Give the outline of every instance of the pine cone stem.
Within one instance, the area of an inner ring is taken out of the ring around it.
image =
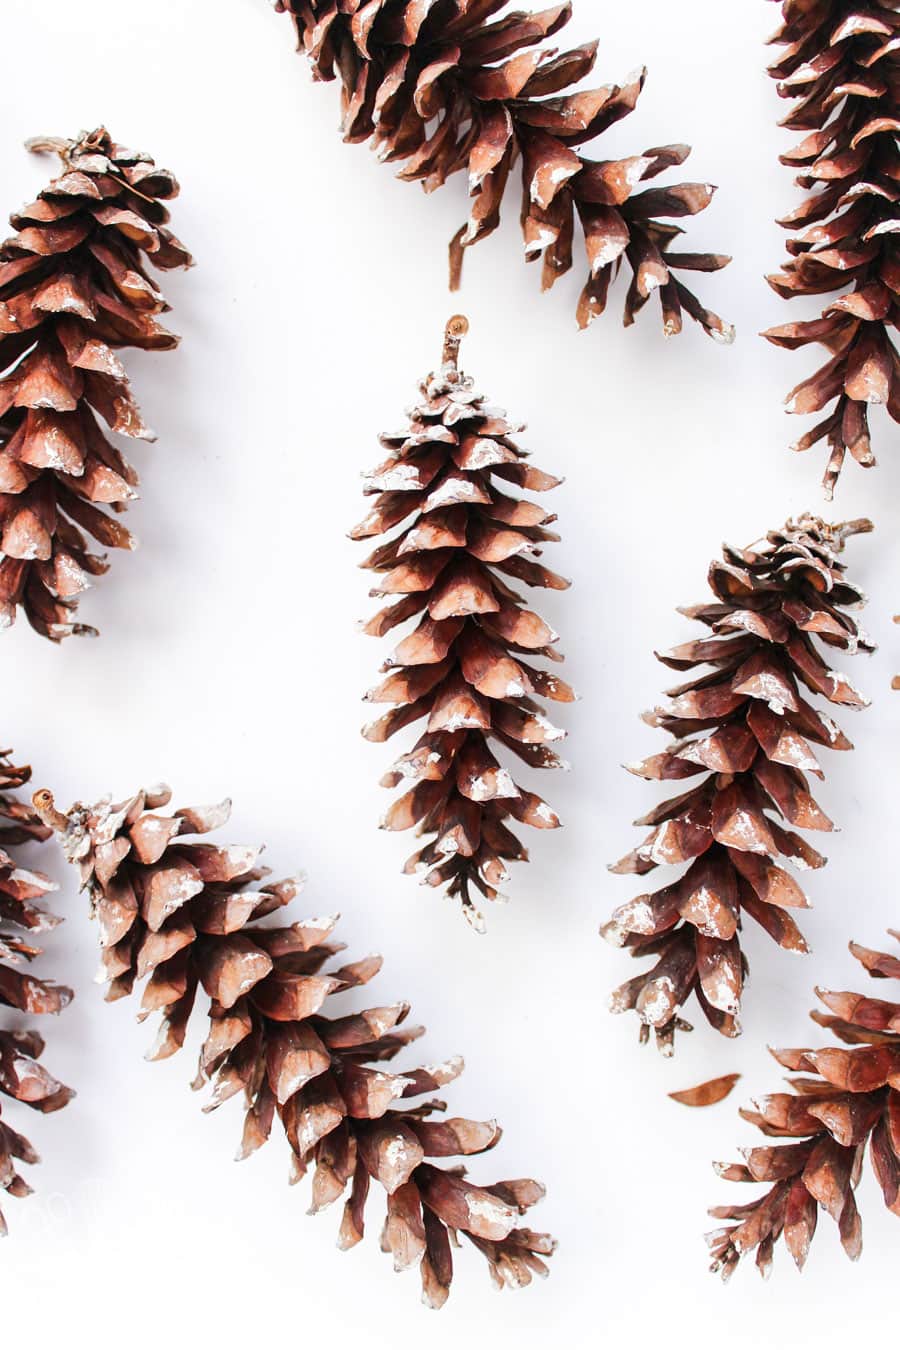
[[[458,354],[462,339],[467,333],[469,329],[468,319],[463,315],[455,315],[446,323],[441,365],[445,370],[448,366],[454,371],[458,370]]]

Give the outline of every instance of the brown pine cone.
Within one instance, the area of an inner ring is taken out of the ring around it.
[[[864,603],[862,593],[846,579],[839,555],[847,536],[873,528],[867,520],[831,526],[805,515],[745,551],[724,546],[724,560],[711,563],[708,580],[717,600],[680,611],[710,628],[713,636],[680,646],[657,659],[680,672],[708,666],[713,668],[666,692],[673,702],[644,715],[645,721],[677,737],[665,751],[628,768],[638,776],[665,782],[708,774],[699,785],[661,804],[635,824],[654,827],[644,842],[612,868],[614,872],[643,875],[664,864],[689,864],[681,878],[618,907],[602,932],[611,942],[628,947],[634,957],[653,956],[654,966],[616,989],[610,1004],[613,1012],[638,1011],[643,1041],[654,1027],[659,1048],[670,1055],[676,1029],[690,1029],[678,1013],[692,991],[710,1025],[729,1037],[739,1034],[738,1014],[746,968],[739,937],[743,915],[749,915],[785,950],[805,953],[807,946],[789,911],[809,904],[794,878],[774,860],[780,855],[804,869],[821,867],[826,860],[783,823],[803,829],[827,831],[834,827],[810,794],[807,772],[823,778],[812,745],[841,750],[853,748],[838,726],[801,697],[801,686],[839,705],[862,709],[868,701],[818,653],[814,640],[849,653],[874,649],[844,609]]]
[[[6,752],[0,752],[0,851],[0,1005],[34,1015],[60,1012],[72,999],[71,989],[25,974],[18,966],[42,954],[29,937],[52,928],[60,921],[34,903],[58,887],[46,876],[19,866],[6,849],[33,840],[45,840],[50,833],[27,804],[10,794],[29,780],[30,768],[13,766]],[[45,1041],[34,1029],[0,1027],[0,1092],[44,1114],[63,1108],[75,1093],[56,1080],[38,1063]],[[0,1119],[0,1189],[17,1198],[30,1194],[30,1188],[16,1170],[16,1162],[37,1163],[40,1159],[29,1141]],[[8,1231],[0,1210],[0,1236]]]
[[[819,1207],[838,1224],[841,1243],[852,1260],[861,1253],[861,1221],[854,1194],[867,1154],[889,1210],[900,1217],[900,1004],[857,993],[816,990],[829,1012],[812,1011],[811,1018],[853,1048],[772,1050],[776,1062],[803,1076],[788,1080],[795,1092],[770,1095],[739,1113],[768,1136],[796,1141],[744,1150],[744,1164],[716,1165],[719,1175],[730,1181],[774,1183],[764,1196],[744,1206],[722,1206],[709,1211],[713,1217],[730,1225],[709,1235],[714,1270],[727,1280],[743,1256],[756,1249],[756,1262],[763,1276],[770,1272],[775,1243],[781,1238],[799,1268],[803,1269],[816,1228]],[[872,977],[900,979],[900,958],[851,944],[850,950]]]
[[[165,225],[170,216],[162,201],[178,193],[176,179],[146,156],[117,145],[101,127],[74,140],[38,139],[28,143],[33,151],[55,151],[62,159],[62,172],[31,203],[10,217],[16,233],[0,247],[0,371],[15,366],[0,382],[0,622],[10,626],[20,605],[33,628],[55,642],[73,633],[93,634],[95,630],[74,621],[80,593],[109,566],[104,557],[90,553],[85,533],[107,548],[134,548],[133,536],[102,508],[120,512],[136,496],[137,474],[102,433],[97,413],[115,433],[153,440],[133,399],[118,349],[169,350],[179,342],[158,320],[169,308],[146,269],[145,260],[162,269],[191,265],[191,257]]]
[[[781,125],[804,133],[803,140],[780,160],[801,170],[795,182],[808,193],[804,203],[779,222],[789,231],[799,231],[788,243],[789,260],[768,281],[784,299],[846,291],[824,309],[820,318],[770,328],[764,335],[774,343],[792,349],[820,342],[832,359],[787,395],[788,412],[812,414],[834,404],[829,414],[791,447],[803,451],[826,437],[831,453],[823,480],[828,497],[832,495],[847,452],[864,468],[875,464],[868,427],[868,405],[884,405],[893,419],[900,422],[900,356],[887,331],[900,323],[900,257],[897,246],[900,157],[897,145],[900,119],[900,21],[896,0],[871,0],[862,8],[855,0],[780,0],[784,22],[770,41],[785,45],[783,55],[769,67],[780,95],[796,103]]]
[[[370,1180],[380,1182],[387,1194],[387,1217],[381,1241],[399,1271],[419,1262],[425,1303],[439,1308],[447,1297],[452,1274],[451,1244],[461,1233],[485,1256],[496,1284],[517,1287],[546,1272],[543,1260],[555,1247],[549,1236],[516,1226],[516,1218],[543,1196],[543,1187],[530,1180],[501,1181],[485,1188],[470,1182],[461,1166],[438,1167],[428,1160],[480,1153],[494,1147],[502,1133],[496,1123],[441,1117],[445,1104],[433,1099],[408,1107],[405,1100],[435,1092],[462,1072],[461,1059],[392,1074],[380,1068],[424,1030],[402,1027],[410,1006],[400,1003],[330,1018],[323,1013],[329,996],[365,984],[380,970],[381,958],[373,956],[327,971],[322,970],[343,945],[329,940],[338,918],[318,918],[280,927],[257,922],[288,904],[299,890],[296,878],[253,888],[269,871],[257,865],[260,848],[220,847],[184,839],[225,824],[231,804],[159,815],[171,792],[159,787],[114,806],[107,799],[90,808],[77,804],[63,817],[46,791],[34,795],[41,819],[60,832],[67,857],[77,865],[100,928],[103,961],[112,1000],[130,993],[136,980],[146,979],[139,1017],[162,1012],[161,1032],[150,1058],[165,1058],[181,1048],[200,985],[208,997],[209,1031],[201,1051],[197,1086],[213,1081],[209,1110],[242,1091],[247,1108],[239,1159],[264,1144],[277,1114],[292,1150],[292,1181],[313,1165],[313,1213],[334,1202],[350,1184],[338,1244],[346,1249],[361,1241]]]
[[[361,540],[403,528],[361,565],[382,574],[372,596],[399,596],[365,625],[364,632],[379,637],[414,616],[421,616],[414,631],[403,638],[382,668],[387,678],[366,696],[370,701],[397,705],[363,731],[369,740],[382,742],[412,723],[427,719],[423,734],[382,780],[383,786],[411,785],[384,816],[383,829],[402,830],[415,826],[433,839],[407,862],[406,872],[424,869],[424,882],[460,898],[465,917],[481,932],[484,925],[470,892],[473,887],[491,901],[507,878],[506,861],[529,856],[506,823],[511,819],[539,828],[556,828],[560,819],[538,795],[519,787],[494,755],[492,745],[512,752],[532,768],[566,767],[551,745],[566,734],[548,721],[535,695],[566,703],[575,696],[565,681],[523,660],[524,656],[561,661],[552,644],[557,636],[507,582],[558,589],[570,583],[534,561],[544,543],[560,537],[546,528],[557,518],[523,498],[506,495],[505,486],[543,492],[561,481],[531,466],[513,438],[518,431],[502,410],[489,405],[457,367],[457,350],[468,323],[458,315],[448,323],[442,369],[420,383],[420,401],[409,410],[409,427],[379,438],[390,454],[366,479],[365,490],[377,495],[373,508],[350,536]]]
[[[677,276],[682,271],[716,271],[730,260],[722,255],[685,253],[671,248],[683,230],[664,221],[696,214],[708,205],[715,189],[702,182],[639,190],[640,185],[685,160],[691,148],[681,144],[661,146],[618,160],[590,160],[577,150],[634,110],[647,71],[635,71],[626,84],[572,91],[594,66],[596,41],[562,53],[536,45],[562,29],[572,16],[569,3],[536,13],[504,11],[508,0],[428,0],[343,0],[276,0],[275,9],[289,14],[316,80],[341,79],[344,142],[370,141],[379,158],[403,164],[398,176],[432,191],[457,172],[466,172],[472,203],[468,219],[450,245],[451,289],[459,285],[464,250],[496,229],[509,174],[520,159],[523,183],[521,215],[526,261],[542,258],[542,289],[547,289],[572,266],[576,215],[583,235],[589,274],[576,310],[579,326],[585,327],[604,311],[610,284],[624,264],[631,272],[623,320],[628,326],[654,291],[659,292],[665,335],[680,333],[684,312],[716,339],[731,342],[734,330],[702,305]]]

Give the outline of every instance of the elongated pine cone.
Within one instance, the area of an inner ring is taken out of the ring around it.
[[[344,142],[371,142],[380,159],[403,164],[398,176],[432,191],[457,172],[466,172],[471,202],[469,218],[450,244],[451,288],[459,286],[464,250],[497,229],[510,171],[521,160],[523,185],[521,215],[526,261],[542,258],[542,289],[547,289],[572,266],[576,215],[583,235],[589,275],[576,308],[579,327],[585,327],[604,311],[610,285],[624,265],[631,273],[623,317],[628,326],[654,291],[658,291],[666,336],[681,332],[683,313],[700,323],[710,336],[729,343],[734,329],[704,307],[677,276],[683,271],[716,271],[730,260],[722,255],[686,253],[671,248],[683,229],[667,221],[699,213],[709,204],[715,188],[702,182],[636,190],[644,183],[685,160],[691,148],[681,144],[656,147],[619,160],[590,160],[576,149],[633,111],[647,75],[641,68],[626,83],[575,92],[573,87],[593,69],[596,41],[562,53],[537,45],[563,28],[572,16],[568,3],[536,13],[512,10],[489,22],[507,7],[507,0],[344,0],[276,0],[275,10],[289,13],[316,80],[341,79]]]
[[[343,945],[329,941],[337,916],[269,927],[258,922],[288,905],[300,889],[297,878],[256,886],[269,872],[257,864],[261,848],[215,846],[186,839],[222,826],[229,819],[230,803],[160,815],[171,793],[159,787],[112,806],[108,799],[90,808],[77,803],[64,817],[47,791],[35,794],[34,803],[43,820],[60,832],[65,853],[78,867],[100,927],[103,962],[112,1000],[130,993],[136,980],[146,979],[139,1018],[161,1011],[162,1027],[150,1059],[165,1058],[181,1048],[200,985],[208,997],[209,1026],[195,1086],[214,1082],[208,1110],[243,1091],[247,1109],[239,1159],[263,1145],[277,1114],[292,1150],[292,1181],[314,1166],[312,1213],[332,1203],[349,1187],[338,1244],[346,1249],[361,1241],[370,1180],[380,1182],[387,1194],[387,1217],[381,1240],[398,1270],[419,1263],[425,1303],[439,1308],[448,1295],[452,1274],[451,1242],[461,1233],[484,1255],[497,1285],[520,1286],[547,1270],[542,1260],[555,1246],[549,1237],[515,1224],[544,1191],[531,1180],[502,1181],[485,1188],[469,1181],[461,1167],[438,1168],[429,1159],[482,1153],[501,1138],[497,1124],[441,1117],[445,1104],[432,1099],[408,1107],[405,1101],[437,1091],[462,1071],[461,1059],[392,1074],[376,1066],[390,1060],[424,1029],[402,1027],[410,1007],[403,1002],[330,1018],[323,1013],[329,996],[367,983],[382,966],[376,955],[327,971],[322,970]]]
[[[363,540],[403,527],[361,564],[382,575],[372,596],[399,596],[365,625],[364,632],[379,637],[411,617],[421,616],[414,631],[402,639],[382,668],[387,677],[366,695],[370,701],[397,705],[363,731],[369,740],[382,742],[412,723],[427,719],[421,737],[381,781],[385,787],[410,786],[385,815],[382,828],[401,830],[415,826],[432,839],[406,863],[406,872],[424,869],[423,882],[460,898],[465,916],[480,932],[484,926],[470,889],[493,901],[507,876],[506,860],[527,859],[527,852],[506,824],[510,819],[539,828],[556,828],[560,819],[539,796],[518,786],[493,753],[492,745],[512,752],[532,768],[566,767],[551,745],[566,734],[548,721],[534,694],[565,703],[575,695],[557,675],[536,668],[522,656],[562,660],[551,645],[558,637],[507,582],[562,590],[570,583],[536,562],[542,544],[559,538],[546,527],[557,519],[526,499],[505,494],[503,486],[543,492],[562,481],[532,467],[513,437],[519,431],[500,409],[490,406],[457,367],[457,350],[468,323],[458,315],[448,323],[442,368],[420,383],[420,402],[410,408],[408,428],[379,438],[390,454],[366,478],[365,491],[378,495],[372,508],[350,537]]]
[[[55,926],[60,920],[35,903],[58,886],[46,876],[19,866],[6,849],[34,840],[45,840],[50,834],[29,805],[11,794],[29,780],[30,768],[11,764],[6,751],[0,753],[0,876],[0,1005],[30,1016],[60,1012],[72,999],[72,990],[26,973],[18,967],[41,955],[41,951],[30,938]],[[45,1042],[36,1030],[19,1026],[0,1028],[0,1093],[45,1114],[63,1108],[75,1093],[52,1077],[39,1061]],[[17,1198],[30,1194],[30,1187],[16,1171],[17,1162],[36,1163],[41,1160],[29,1141],[0,1118],[0,1189]],[[0,1236],[8,1231],[0,1210]]]
[[[890,1212],[900,1217],[900,1004],[857,993],[816,990],[828,1012],[812,1011],[811,1018],[852,1048],[772,1050],[777,1062],[799,1076],[788,1080],[794,1092],[770,1095],[739,1113],[768,1136],[796,1141],[744,1149],[744,1164],[716,1165],[719,1175],[730,1181],[773,1183],[764,1196],[746,1205],[717,1207],[709,1213],[730,1225],[709,1235],[714,1270],[727,1280],[743,1256],[755,1250],[757,1265],[764,1276],[770,1273],[775,1243],[781,1238],[800,1270],[804,1266],[816,1228],[819,1207],[837,1223],[842,1245],[852,1260],[861,1253],[861,1222],[854,1194],[867,1154]],[[850,943],[850,950],[872,977],[900,979],[900,958]]]
[[[21,606],[33,628],[55,642],[71,634],[94,634],[95,630],[74,621],[80,593],[109,566],[104,557],[91,553],[85,534],[109,548],[134,548],[133,535],[103,509],[121,512],[136,495],[137,474],[102,432],[97,414],[116,433],[152,441],[133,398],[118,349],[169,350],[179,341],[158,319],[169,308],[144,263],[165,269],[191,265],[191,257],[165,225],[170,216],[162,201],[178,194],[177,180],[146,155],[117,146],[103,127],[72,141],[35,139],[29,149],[59,153],[63,168],[33,202],[10,217],[16,233],[0,247],[0,371],[14,367],[0,382],[0,624],[9,626]]]
[[[863,468],[875,464],[868,424],[868,405],[884,405],[894,421],[900,421],[900,356],[888,333],[900,323],[900,255],[898,249],[900,182],[900,14],[895,0],[780,0],[784,22],[771,40],[786,48],[770,68],[781,96],[795,103],[782,125],[805,134],[803,140],[780,160],[801,170],[795,182],[809,194],[801,205],[779,222],[795,234],[788,244],[789,260],[768,281],[782,298],[846,292],[825,307],[820,318],[774,327],[764,334],[771,342],[793,349],[819,342],[832,354],[828,362],[788,394],[788,412],[814,414],[833,404],[827,416],[791,447],[803,451],[826,438],[831,452],[823,481],[830,498],[848,451]]]
[[[863,708],[868,701],[818,653],[814,639],[844,652],[873,651],[871,643],[845,611],[864,602],[863,594],[845,578],[839,554],[848,535],[872,529],[868,520],[831,525],[805,515],[745,551],[725,545],[723,560],[711,563],[708,580],[716,600],[679,611],[711,628],[712,636],[679,646],[657,659],[676,670],[713,667],[666,692],[672,702],[645,715],[644,720],[676,737],[666,750],[628,768],[639,777],[667,782],[707,774],[699,785],[661,804],[636,823],[653,827],[645,841],[612,868],[613,872],[643,875],[661,865],[688,864],[682,876],[653,893],[639,896],[616,909],[603,935],[638,957],[653,956],[654,966],[623,984],[612,996],[611,1011],[637,1010],[644,1040],[652,1026],[661,1050],[671,1054],[675,1029],[690,1029],[678,1013],[692,991],[709,1023],[727,1037],[739,1034],[739,1011],[746,966],[740,943],[742,917],[749,914],[786,951],[807,952],[806,944],[789,911],[809,904],[794,878],[774,860],[780,855],[803,869],[821,867],[826,860],[788,826],[825,832],[835,828],[810,794],[807,773],[823,778],[813,745],[844,751],[853,747],[841,730],[801,696],[802,687],[842,707]]]

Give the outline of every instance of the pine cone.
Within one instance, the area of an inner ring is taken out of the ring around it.
[[[107,548],[134,548],[132,534],[101,508],[121,511],[136,495],[137,474],[102,433],[96,413],[118,434],[153,440],[134,401],[117,349],[169,350],[179,342],[157,320],[169,307],[145,269],[144,258],[163,269],[191,265],[190,256],[166,227],[169,214],[162,202],[179,192],[174,177],[147,156],[116,145],[103,127],[73,141],[42,139],[29,142],[30,150],[58,152],[64,169],[33,202],[10,217],[16,234],[0,247],[0,369],[15,368],[0,383],[0,624],[11,625],[20,605],[34,629],[55,642],[73,633],[93,634],[95,630],[73,621],[80,593],[109,566],[103,557],[90,553],[83,531]]]
[[[861,709],[868,701],[818,653],[813,638],[847,653],[874,649],[844,609],[864,603],[862,593],[845,579],[839,554],[848,535],[872,529],[868,520],[832,526],[805,515],[745,551],[724,547],[724,560],[711,563],[708,580],[717,600],[680,611],[711,628],[713,636],[677,647],[657,659],[676,670],[713,669],[665,692],[673,701],[643,718],[677,737],[664,752],[628,768],[638,776],[661,781],[680,780],[710,771],[699,786],[668,800],[635,823],[654,827],[645,841],[612,868],[613,872],[643,875],[663,864],[689,864],[683,876],[654,893],[642,895],[616,909],[603,934],[638,957],[654,956],[654,967],[624,983],[611,997],[612,1012],[637,1009],[644,1041],[653,1026],[660,1049],[671,1054],[675,1029],[690,1029],[677,1014],[693,990],[706,1019],[725,1036],[739,1035],[738,1015],[746,964],[738,939],[743,915],[749,915],[785,950],[804,953],[808,947],[788,910],[809,905],[793,877],[774,861],[779,854],[802,868],[819,868],[826,860],[780,821],[802,829],[828,831],[834,827],[810,794],[806,773],[823,778],[812,744],[844,751],[853,747],[838,727],[801,697],[801,685],[838,705]]]
[[[768,281],[783,298],[824,294],[851,287],[823,310],[821,318],[770,328],[764,335],[774,343],[792,349],[819,342],[831,353],[831,360],[787,395],[788,412],[804,414],[819,412],[837,399],[830,413],[791,448],[804,451],[826,437],[831,453],[823,481],[828,497],[832,495],[847,452],[864,468],[875,464],[869,436],[868,405],[885,405],[893,420],[900,421],[900,357],[887,331],[900,323],[900,261],[897,250],[900,116],[900,21],[895,0],[872,0],[863,8],[853,0],[782,0],[783,24],[770,41],[786,45],[783,55],[769,68],[781,96],[797,102],[781,125],[807,134],[781,161],[802,170],[795,182],[809,194],[803,204],[779,222],[788,230],[801,230],[787,243],[791,258]]]
[[[816,1228],[819,1206],[837,1222],[842,1245],[852,1260],[861,1253],[861,1222],[854,1194],[867,1152],[888,1209],[900,1217],[900,1004],[852,992],[815,991],[830,1013],[812,1012],[812,1018],[852,1048],[773,1050],[774,1059],[793,1073],[815,1075],[788,1080],[795,1092],[770,1095],[740,1114],[770,1137],[791,1139],[796,1142],[757,1147],[744,1151],[744,1164],[716,1165],[719,1175],[731,1181],[775,1183],[765,1196],[744,1206],[719,1207],[710,1211],[713,1218],[729,1221],[729,1226],[709,1235],[714,1270],[727,1280],[743,1256],[756,1249],[756,1262],[763,1276],[770,1272],[774,1245],[781,1237],[799,1269],[803,1268]],[[900,979],[900,958],[851,944],[850,950],[872,977]]]
[[[40,955],[42,951],[17,933],[41,933],[60,921],[33,903],[58,887],[48,877],[18,865],[5,849],[32,840],[44,840],[51,834],[26,804],[9,794],[29,780],[31,769],[12,765],[6,752],[0,752],[0,819],[7,823],[0,825],[0,1004],[23,1013],[38,1015],[58,1012],[71,1001],[71,990],[24,973],[15,967]],[[75,1093],[54,1079],[38,1062],[44,1047],[44,1040],[34,1029],[0,1028],[0,1092],[44,1114],[63,1108]],[[32,1164],[40,1160],[29,1141],[0,1119],[0,1189],[18,1198],[30,1194],[30,1188],[16,1170],[16,1160]],[[6,1223],[0,1211],[0,1235],[6,1235]]]
[[[518,786],[493,754],[490,743],[506,748],[533,768],[565,767],[551,744],[566,734],[551,724],[533,695],[569,702],[575,695],[563,680],[522,660],[522,655],[562,660],[552,647],[557,635],[524,604],[505,579],[560,590],[570,583],[534,561],[545,542],[559,539],[547,528],[556,518],[525,499],[506,496],[503,485],[543,492],[562,481],[531,467],[512,437],[519,431],[500,409],[490,406],[457,367],[457,349],[468,323],[458,315],[448,323],[442,369],[419,384],[421,401],[410,409],[408,428],[379,438],[390,456],[367,477],[365,491],[379,494],[372,509],[350,536],[356,540],[385,534],[404,521],[402,532],[378,547],[362,565],[384,575],[372,596],[400,596],[365,625],[364,632],[379,637],[414,615],[423,616],[381,668],[387,676],[366,698],[398,706],[363,730],[369,740],[381,742],[410,724],[427,717],[426,727],[413,749],[401,757],[382,780],[383,786],[413,785],[387,812],[382,827],[397,831],[415,826],[433,839],[407,862],[406,872],[425,869],[424,882],[460,898],[465,916],[481,932],[484,922],[469,893],[472,885],[490,901],[498,898],[497,886],[507,879],[505,859],[527,859],[527,853],[505,823],[511,818],[538,828],[556,828],[560,820],[540,797]]]
[[[423,1032],[401,1027],[410,1008],[402,1003],[329,1018],[322,1013],[329,996],[368,983],[382,962],[376,955],[323,973],[323,967],[343,946],[329,941],[337,917],[267,927],[256,922],[288,905],[300,888],[296,878],[253,888],[269,871],[256,865],[261,850],[184,841],[225,824],[231,804],[158,815],[171,793],[159,787],[114,806],[107,799],[90,808],[77,803],[65,817],[55,809],[50,793],[35,793],[34,804],[43,820],[60,832],[66,854],[78,867],[100,927],[103,962],[113,1000],[130,993],[136,980],[146,979],[139,1018],[161,1011],[162,1025],[151,1059],[165,1058],[182,1047],[199,984],[208,996],[209,1031],[201,1051],[197,1085],[214,1080],[208,1111],[243,1090],[247,1109],[239,1159],[265,1143],[277,1113],[292,1150],[292,1181],[314,1164],[312,1213],[335,1201],[351,1184],[338,1244],[347,1249],[361,1240],[370,1179],[380,1182],[389,1197],[382,1244],[399,1270],[420,1262],[424,1302],[439,1308],[447,1297],[452,1274],[451,1242],[461,1233],[485,1256],[497,1285],[521,1286],[547,1270],[541,1258],[553,1252],[551,1238],[516,1226],[516,1218],[542,1197],[543,1188],[529,1180],[504,1181],[485,1188],[468,1181],[461,1167],[439,1168],[426,1159],[475,1154],[493,1148],[501,1135],[496,1123],[438,1118],[445,1105],[432,1099],[407,1108],[405,1100],[437,1091],[461,1072],[462,1060],[392,1074],[378,1068]]]
[[[676,275],[683,271],[715,271],[730,261],[726,256],[670,250],[682,230],[661,220],[694,215],[709,205],[714,189],[706,183],[687,183],[636,191],[641,184],[685,160],[691,147],[667,144],[621,160],[590,160],[576,149],[634,110],[647,73],[637,70],[625,84],[571,92],[595,64],[596,41],[562,53],[535,45],[563,28],[572,15],[569,3],[534,14],[514,10],[491,22],[507,0],[440,0],[424,5],[415,0],[349,0],[337,6],[329,0],[276,0],[275,10],[289,13],[315,79],[342,81],[342,132],[345,142],[369,141],[382,160],[403,162],[398,176],[432,191],[457,172],[466,171],[472,203],[468,220],[450,245],[451,289],[458,288],[464,250],[497,229],[509,173],[521,158],[523,183],[521,216],[527,262],[542,257],[542,289],[546,289],[571,268],[576,214],[582,230],[589,274],[578,303],[577,318],[582,329],[605,310],[609,285],[624,264],[632,271],[623,316],[628,326],[653,292],[658,290],[666,336],[681,332],[683,311],[717,340],[732,341],[733,329],[704,307]]]

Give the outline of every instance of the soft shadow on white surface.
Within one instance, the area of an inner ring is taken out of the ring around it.
[[[749,1348],[766,1340],[801,1347],[877,1330],[896,1259],[896,1229],[868,1179],[863,1189],[866,1254],[854,1268],[824,1230],[801,1282],[782,1252],[769,1286],[744,1269],[725,1292],[704,1270],[704,1209],[730,1191],[709,1166],[753,1137],[735,1116],[738,1100],[779,1082],[764,1043],[802,1044],[813,982],[842,987],[856,974],[846,939],[876,943],[898,912],[891,868],[900,698],[888,689],[900,655],[888,618],[900,601],[895,519],[900,470],[885,448],[877,471],[845,470],[834,515],[875,514],[877,534],[850,544],[850,564],[872,598],[867,623],[883,650],[847,669],[874,698],[871,711],[842,718],[858,750],[828,759],[821,803],[844,830],[828,840],[829,868],[810,879],[812,957],[801,962],[752,937],[744,1039],[732,1045],[699,1028],[669,1064],[635,1046],[635,1023],[606,1014],[607,990],[631,971],[595,932],[630,884],[605,870],[640,837],[631,824],[659,795],[618,767],[664,744],[637,716],[672,680],[651,653],[691,635],[675,606],[704,598],[706,566],[724,537],[742,545],[806,507],[820,508],[821,457],[787,454],[798,427],[780,411],[782,396],[812,365],[754,336],[787,312],[761,279],[783,256],[775,218],[795,200],[762,42],[778,15],[774,4],[648,3],[635,7],[577,0],[569,45],[601,33],[598,83],[647,62],[651,75],[637,111],[604,138],[598,157],[684,139],[696,147],[683,176],[721,184],[711,209],[688,226],[688,246],[734,253],[727,272],[700,280],[703,299],[739,326],[734,348],[719,348],[693,326],[666,344],[651,303],[630,332],[619,328],[620,291],[588,334],[574,328],[577,274],[542,298],[536,269],[522,266],[514,197],[501,232],[469,253],[461,297],[446,294],[446,244],[466,211],[462,182],[427,198],[337,135],[337,89],[312,84],[285,21],[260,0],[4,2],[1,164],[6,213],[45,182],[49,163],[27,157],[20,142],[38,131],[69,135],[104,119],[115,137],[146,149],[182,179],[172,221],[199,266],[163,279],[183,345],[174,355],[127,354],[136,393],[159,441],[133,449],[144,487],[132,517],[142,549],[119,558],[82,607],[102,638],[53,649],[21,624],[5,638],[3,734],[65,802],[168,777],[180,803],[234,796],[233,841],[267,840],[273,867],[309,871],[308,911],[340,911],[350,952],[385,951],[375,1002],[406,998],[429,1028],[425,1057],[464,1052],[468,1071],[448,1092],[452,1112],[499,1117],[507,1131],[497,1153],[472,1164],[475,1178],[536,1174],[549,1188],[532,1220],[561,1239],[550,1281],[521,1294],[494,1295],[476,1254],[461,1252],[451,1302],[438,1317],[419,1308],[416,1275],[394,1276],[373,1234],[346,1256],[334,1250],[338,1213],[306,1219],[306,1191],[285,1186],[286,1150],[276,1142],[240,1168],[230,1162],[240,1129],[236,1109],[204,1118],[189,1091],[191,1051],[159,1067],[141,1060],[152,1033],[92,984],[96,937],[55,852],[33,856],[66,882],[48,964],[79,987],[77,1002],[51,1029],[48,1063],[80,1091],[67,1112],[34,1122],[45,1163],[30,1172],[36,1196],[6,1205],[12,1235],[1,1252],[8,1336],[33,1331],[36,1307],[46,1340],[75,1331],[157,1344],[161,1335],[234,1347],[271,1333],[380,1347],[426,1337],[439,1350],[460,1341],[536,1347],[567,1340]],[[399,874],[411,840],[375,829],[388,797],[377,785],[391,752],[361,740],[362,697],[388,650],[353,627],[372,607],[347,530],[362,513],[359,473],[378,460],[377,431],[397,426],[421,376],[438,361],[444,319],[459,308],[471,318],[462,362],[494,400],[525,421],[538,464],[568,479],[554,495],[563,539],[545,559],[575,584],[545,601],[582,701],[564,713],[572,771],[541,782],[567,828],[529,840],[533,861],[513,874],[510,905],[490,912],[488,936],[475,938],[452,907]],[[691,1113],[664,1093],[735,1068],[746,1076],[722,1107]]]

